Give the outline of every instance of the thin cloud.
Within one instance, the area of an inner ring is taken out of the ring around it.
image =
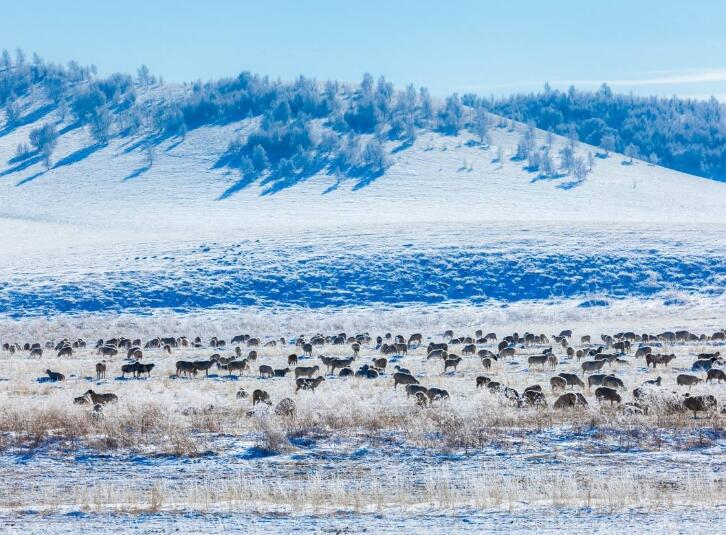
[[[550,85],[557,86],[599,86],[604,82],[612,86],[654,86],[683,85],[726,82],[726,68],[711,69],[676,71],[653,71],[645,72],[631,78],[627,78],[592,80],[585,79],[573,80],[549,80]],[[470,90],[501,89],[516,87],[531,87],[542,86],[545,82],[532,80],[508,83],[470,85],[464,88]]]

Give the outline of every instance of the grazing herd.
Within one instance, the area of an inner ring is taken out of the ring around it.
[[[39,343],[3,343],[2,350],[14,357],[25,354],[30,359],[41,359],[51,350],[59,360],[92,351],[102,359],[94,365],[96,382],[105,380],[108,367],[115,359],[123,359],[118,368],[122,379],[150,378],[157,365],[144,359],[150,354],[157,358],[175,353],[213,353],[209,356],[175,361],[173,378],[193,379],[199,376],[234,379],[253,372],[259,380],[282,379],[292,375],[292,392],[325,390],[326,377],[356,378],[389,382],[395,391],[402,385],[408,398],[421,408],[452,399],[450,392],[438,386],[424,386],[424,382],[432,383],[431,362],[440,361],[440,376],[460,376],[460,368],[481,367],[488,375],[477,375],[469,388],[489,392],[514,407],[548,407],[547,392],[540,384],[531,384],[520,392],[503,379],[512,376],[496,371],[505,368],[524,374],[549,373],[549,391],[555,398],[551,406],[557,411],[590,406],[586,393],[603,406],[617,407],[629,414],[647,414],[659,397],[652,394],[667,389],[677,397],[679,410],[694,413],[716,413],[723,404],[715,394],[692,394],[691,389],[703,383],[726,383],[726,372],[719,348],[726,343],[726,330],[698,336],[688,331],[668,331],[657,334],[638,334],[631,332],[601,335],[595,344],[591,335],[580,336],[579,343],[572,341],[572,330],[564,330],[556,335],[514,333],[503,337],[477,330],[473,334],[455,337],[452,329],[442,335],[426,338],[422,334],[371,336],[367,333],[301,336],[294,339],[276,338],[263,342],[261,338],[245,334],[232,337],[228,351],[226,341],[216,337],[203,341],[201,337],[158,337],[145,341],[123,337],[98,340],[91,350],[83,339]],[[661,376],[643,382],[629,393],[624,374],[618,373],[620,368],[645,374],[653,370],[678,366],[675,381],[666,385]],[[73,400],[77,404],[89,404],[95,407],[119,401],[115,393],[98,393],[91,389]],[[257,387],[251,395],[252,405],[273,403],[267,390]],[[270,351],[285,356],[286,368],[258,362],[269,357]],[[293,415],[295,403],[291,398],[284,398],[276,409],[277,414]],[[44,381],[66,382],[64,374],[46,368]],[[426,370],[414,374],[403,359],[408,362]],[[237,398],[249,397],[242,388]],[[689,354],[696,358],[686,363]],[[562,366],[568,370],[555,373]]]

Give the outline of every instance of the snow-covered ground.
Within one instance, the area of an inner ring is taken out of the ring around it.
[[[45,119],[0,136],[0,340],[30,341],[82,336],[89,339],[131,333],[144,337],[171,334],[229,335],[236,332],[292,336],[305,332],[443,332],[445,328],[552,333],[566,327],[594,335],[621,330],[650,331],[684,328],[710,333],[726,326],[726,185],[636,161],[630,166],[621,155],[595,159],[595,168],[581,184],[568,177],[542,180],[511,158],[521,131],[492,128],[490,147],[480,147],[466,135],[454,137],[423,133],[411,148],[390,147],[392,167],[369,184],[322,175],[283,188],[257,182],[241,189],[238,173],[215,165],[229,142],[248,122],[201,128],[157,146],[152,166],[134,140],[112,140],[107,147],[93,148],[85,130],[73,129],[61,135],[51,169],[9,163],[17,146]],[[666,499],[667,511],[626,505],[609,514],[576,500],[515,503],[490,508],[487,502],[417,511],[341,506],[334,514],[300,511],[255,515],[234,511],[234,499],[222,510],[195,505],[193,512],[158,504],[147,484],[161,474],[173,495],[176,483],[188,481],[192,487],[211,472],[228,482],[240,468],[272,478],[268,459],[245,458],[254,447],[240,439],[224,454],[190,460],[113,456],[101,458],[74,453],[5,451],[0,457],[7,510],[0,513],[2,532],[33,532],[43,507],[13,508],[13,496],[42,499],[44,492],[61,497],[55,510],[43,518],[44,529],[73,532],[80,521],[86,530],[131,532],[176,524],[181,530],[213,532],[243,528],[246,532],[348,530],[445,532],[471,530],[548,532],[586,524],[597,532],[643,531],[666,532],[688,525],[690,533],[707,532],[714,516],[723,513],[723,499],[704,507],[682,507],[684,501]],[[291,480],[315,470],[332,477],[339,465],[381,481],[381,493],[393,468],[433,475],[444,464],[457,476],[484,470],[495,477],[517,479],[539,467],[551,476],[570,470],[581,478],[593,473],[645,474],[665,489],[690,478],[696,466],[717,472],[724,454],[720,434],[709,450],[685,451],[667,446],[660,452],[622,452],[589,436],[571,436],[549,429],[508,451],[493,449],[445,459],[387,443],[300,443],[298,451],[272,460]],[[96,503],[82,487],[106,481],[102,512],[88,515],[79,511]],[[6,383],[9,404],[40,385]],[[113,492],[127,492],[121,512],[113,512]],[[503,162],[494,161],[498,146],[505,152]],[[593,455],[592,444],[609,450]],[[580,154],[596,150],[580,144]]]

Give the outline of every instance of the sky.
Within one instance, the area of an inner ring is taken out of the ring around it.
[[[35,52],[47,60],[66,63],[70,59],[97,66],[99,73],[133,72],[143,63],[170,83],[233,76],[244,70],[289,80],[301,74],[323,80],[359,81],[364,72],[385,76],[399,87],[409,83],[428,87],[434,95],[469,92],[498,95],[539,90],[546,81],[555,87],[597,88],[604,80],[617,92],[705,98],[714,95],[726,102],[726,1],[612,0],[588,1],[458,0],[365,0],[270,0],[254,2],[241,0],[170,1],[26,0],[3,3],[0,13],[0,48],[21,48],[29,54]]]

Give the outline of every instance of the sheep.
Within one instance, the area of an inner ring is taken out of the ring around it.
[[[384,357],[380,357],[382,358],[376,358],[372,359],[373,362],[376,368],[383,370],[387,367],[388,360]]]
[[[75,397],[74,400],[74,404],[79,405],[91,404],[87,396],[83,395],[84,396]]]
[[[588,377],[588,389],[589,389],[593,386],[602,386],[604,379],[609,376],[606,374],[593,374],[589,376]]]
[[[428,390],[427,388],[421,385],[417,384],[410,384],[405,387],[407,398],[413,395],[416,396],[418,392],[426,394]]]
[[[98,362],[95,366],[97,380],[100,380],[101,378],[105,378],[106,374],[106,366],[105,362]]]
[[[546,407],[547,405],[546,400],[544,394],[540,391],[532,389],[526,389],[523,394],[521,399],[523,403],[532,406],[539,406]]]
[[[349,377],[354,375],[354,373],[353,369],[349,367],[345,367],[340,370],[338,375],[340,376],[338,377]]]
[[[477,389],[483,386],[489,385],[487,384],[491,382],[491,380],[489,377],[485,376],[478,376],[476,379],[476,385]]]
[[[297,354],[293,353],[288,356],[287,360],[288,366],[297,366],[298,362],[298,358]]]
[[[679,374],[677,377],[677,385],[682,386],[686,386],[690,387],[703,381],[701,379],[693,375],[683,374]]]
[[[43,349],[39,347],[34,347],[36,348],[31,349],[29,355],[30,358],[36,357],[41,358],[43,354]]]
[[[65,356],[72,356],[73,354],[73,350],[71,346],[65,346],[58,350],[57,355],[58,358]],[[14,352],[14,350],[10,352]]]
[[[606,361],[604,360],[595,360],[591,361],[585,361],[580,365],[584,373],[590,373],[596,371],[598,371],[602,369]]]
[[[528,365],[530,368],[534,366],[539,366],[543,368],[549,357],[546,355],[536,355],[528,357]]]
[[[118,401],[118,397],[116,394],[110,393],[99,394],[94,391],[90,389],[83,395],[90,397],[91,402],[95,405],[101,405],[109,403],[114,403]]]
[[[455,371],[462,360],[459,356],[455,358],[449,358],[444,361],[444,372],[446,372],[450,367],[454,368],[454,372]]]
[[[314,365],[316,366],[306,367],[300,366],[295,368],[295,375],[296,379],[302,377],[312,378],[312,376],[319,372],[319,365]]]
[[[296,394],[300,389],[306,390],[310,390],[314,392],[315,390],[325,379],[323,376],[319,376],[314,379],[306,378],[300,378],[296,379]]]
[[[285,377],[287,373],[288,373],[292,370],[288,367],[289,368],[279,369],[275,369],[274,372],[274,377]]]
[[[49,381],[54,382],[64,381],[65,377],[62,373],[58,372],[54,372],[48,369],[47,368],[46,373],[48,375]]]
[[[490,358],[483,358],[481,361],[483,368],[488,370],[491,369],[493,362],[494,361]]]
[[[146,364],[137,363],[136,373],[138,377],[139,376],[143,373],[145,373],[150,377],[151,370],[156,366],[152,363]]]
[[[394,389],[396,389],[398,384],[407,385],[415,384],[419,384],[419,381],[414,377],[408,373],[397,372],[393,374],[394,384]]]
[[[427,359],[436,358],[442,359],[445,360],[448,356],[448,351],[443,349],[434,349],[430,351],[429,351],[427,355]]]
[[[399,365],[397,365],[393,368],[397,371],[401,373],[404,373],[409,375],[413,375],[409,369],[408,368],[404,368]]]
[[[503,358],[512,357],[515,355],[515,348],[511,347],[507,347],[502,349],[499,351],[499,358]]]
[[[433,387],[428,389],[426,393],[428,397],[430,402],[432,402],[436,400],[440,400],[449,399],[449,393],[445,389],[441,389]]]
[[[560,373],[558,377],[565,379],[567,386],[578,386],[584,388],[585,386],[583,382],[576,374],[566,373]]]
[[[228,375],[232,376],[234,371],[239,371],[241,377],[245,370],[249,371],[250,367],[247,359],[243,359],[238,361],[236,360],[228,362],[227,365]]]
[[[268,405],[272,404],[269,394],[265,391],[260,389],[253,390],[253,407],[258,403],[264,403]]]
[[[569,393],[565,393],[560,396],[555,402],[553,406],[557,410],[568,408],[573,408],[577,406],[585,406],[589,405],[582,394]]]
[[[242,388],[237,391],[236,396],[237,399],[244,399],[248,397],[249,395],[247,391],[244,389]]]
[[[274,371],[272,367],[268,365],[262,365],[260,366],[259,367],[259,376],[265,378],[265,377],[269,377],[270,378],[274,376]]]
[[[204,371],[207,378],[209,374],[209,370],[215,363],[216,365],[216,360],[211,359],[209,360],[204,360],[194,361],[193,364],[197,371]]]
[[[615,389],[603,386],[596,389],[595,394],[597,400],[599,401],[606,400],[611,402],[611,404],[616,403],[620,404],[622,401],[621,397]]]
[[[186,375],[192,374],[196,377],[198,370],[194,362],[186,361],[177,361],[175,365],[176,367],[176,375],[180,376],[182,372]]]
[[[625,389],[625,386],[622,380],[614,376],[608,375],[601,383],[603,387],[608,387],[614,389]]]
[[[139,363],[135,362],[134,363],[122,365],[121,369],[122,373],[122,377],[125,378],[125,376],[128,372],[134,376],[136,375],[139,364]]]
[[[662,380],[661,376],[659,376],[654,380],[647,380],[642,384],[645,385],[661,386]]]
[[[723,370],[714,368],[707,371],[707,377],[706,381],[709,382],[713,380],[717,380],[720,384],[722,380],[726,381],[726,372]]]
[[[473,344],[468,344],[462,348],[461,354],[465,356],[469,355],[473,355],[475,354],[477,350],[476,345],[472,343]]]
[[[707,395],[691,396],[687,394],[683,402],[683,407],[693,412],[696,419],[698,411],[704,411],[702,412],[714,410],[717,408],[717,401],[714,395]]]
[[[342,368],[350,366],[353,361],[353,357],[343,359],[335,358],[331,360],[329,366],[331,375],[335,373],[336,368]]]

